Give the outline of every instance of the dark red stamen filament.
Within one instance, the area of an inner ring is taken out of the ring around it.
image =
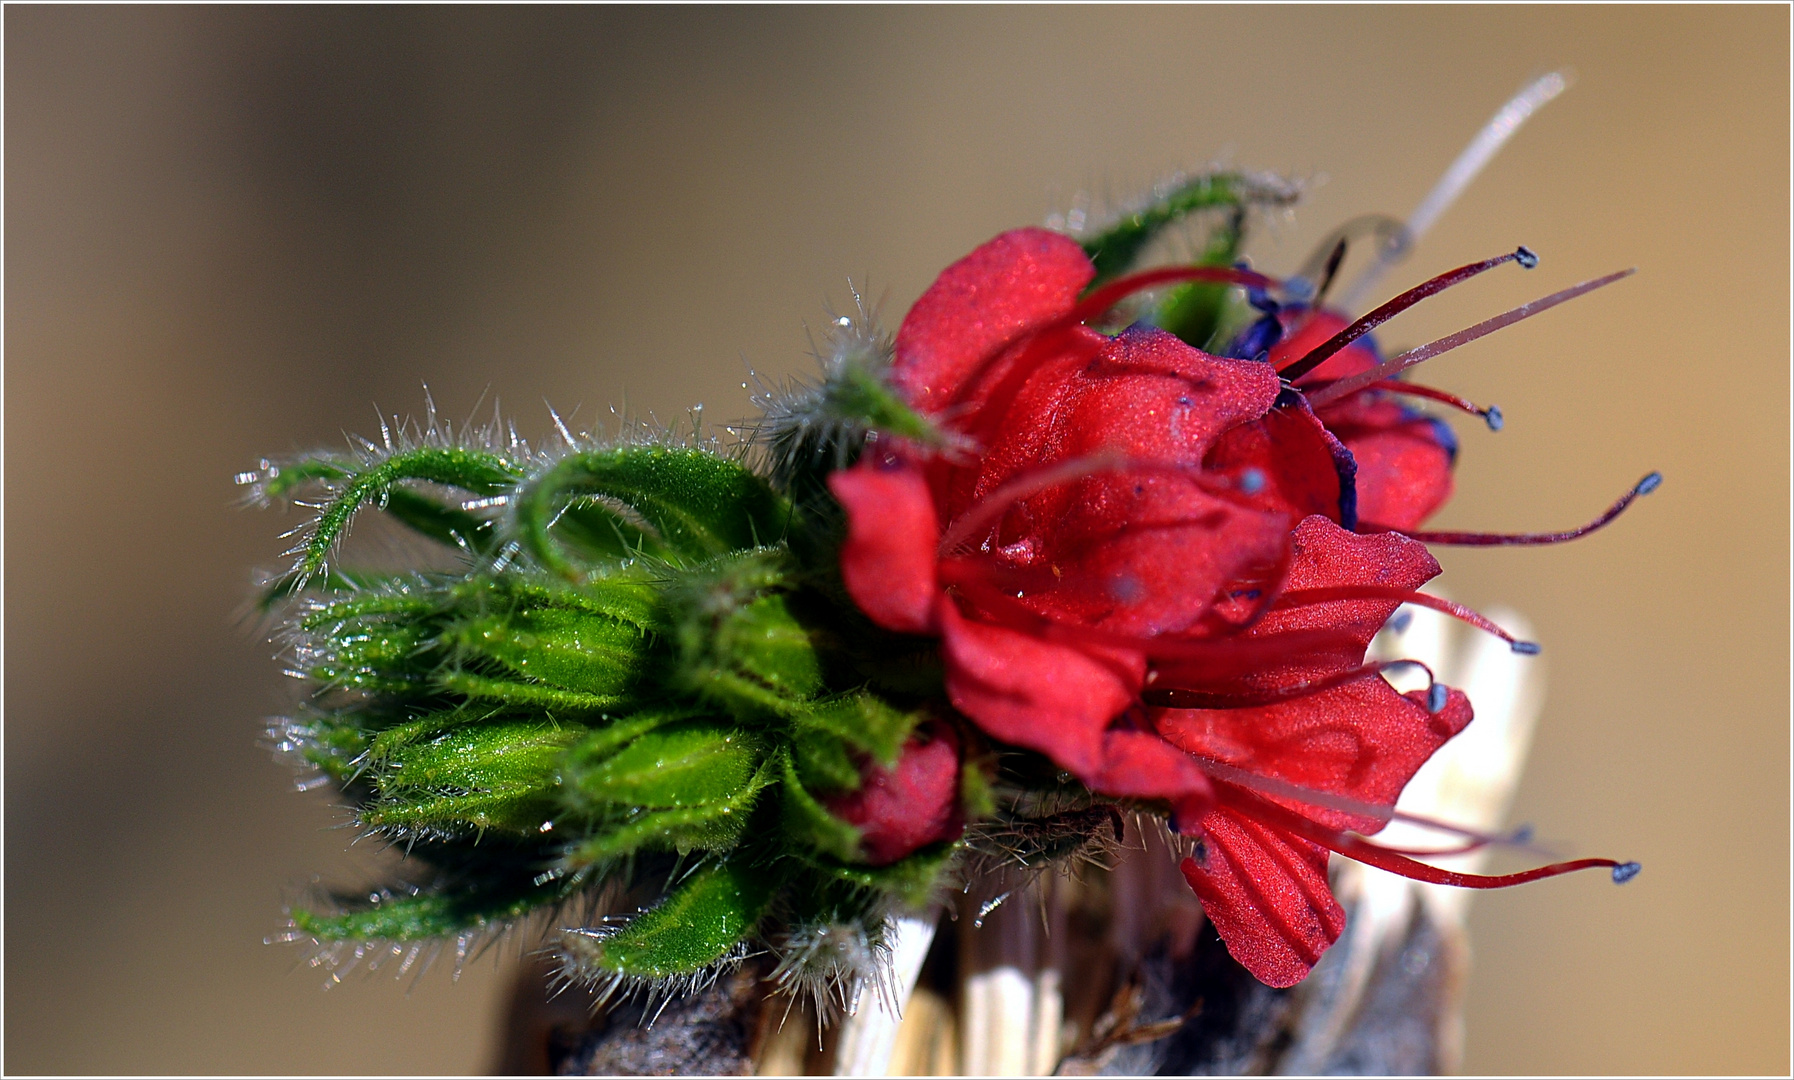
[[[1183,266],[1159,268],[1125,276],[1098,288],[1077,303],[1069,313],[1057,322],[1068,323],[1081,323],[1101,315],[1127,296],[1140,291],[1173,282],[1208,282],[1233,284],[1264,289],[1280,288],[1277,280],[1255,272],[1226,267]]]
[[[1344,856],[1413,880],[1478,889],[1501,888],[1590,868],[1608,868],[1625,873],[1624,879],[1616,872],[1616,880],[1624,880],[1636,872],[1635,865],[1604,858],[1587,858],[1552,864],[1508,875],[1484,875],[1457,873],[1424,864],[1345,831],[1331,829],[1248,791],[1224,783],[1217,785],[1217,794],[1224,804],[1231,803],[1250,816],[1268,825],[1290,832]]]
[[[1315,369],[1327,360],[1384,322],[1429,296],[1510,261],[1537,261],[1525,247],[1515,252],[1460,267],[1437,276],[1401,294],[1363,316],[1299,359],[1279,370],[1279,375],[1292,382]]]
[[[1285,593],[1274,606],[1278,608],[1285,608],[1354,600],[1392,600],[1432,609],[1452,616],[1507,641],[1516,651],[1530,654],[1539,651],[1535,644],[1517,639],[1503,629],[1472,609],[1438,597],[1393,586],[1355,585],[1302,590]]]
[[[1411,538],[1429,544],[1476,546],[1537,545],[1561,543],[1576,539],[1605,526],[1627,509],[1638,497],[1651,493],[1661,484],[1661,474],[1654,472],[1645,477],[1597,518],[1579,527],[1567,531],[1514,534],[1446,531],[1434,532],[1404,532]],[[1364,533],[1399,531],[1387,526],[1361,522],[1359,532]]]
[[[1336,688],[1345,684],[1395,668],[1418,667],[1427,672],[1429,684],[1434,682],[1431,670],[1418,661],[1398,660],[1367,664],[1306,682],[1298,686],[1254,694],[1220,694],[1185,688],[1153,685],[1142,692],[1142,700],[1147,706],[1177,709],[1225,709],[1259,707],[1302,698]]]
[[[1308,395],[1310,406],[1317,408],[1396,374],[1413,366],[1589,292],[1630,276],[1636,270],[1627,269],[1579,284],[1527,303],[1473,326],[1403,353],[1369,370],[1336,381]],[[1285,378],[1293,378],[1288,369],[1284,369]]]

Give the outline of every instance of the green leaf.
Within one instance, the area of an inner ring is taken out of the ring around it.
[[[706,866],[691,874],[659,904],[637,916],[615,933],[589,943],[580,959],[597,968],[637,977],[661,979],[697,971],[726,957],[753,929],[767,909],[778,876],[767,869],[732,860]]]
[[[571,454],[519,492],[515,518],[525,547],[544,566],[566,577],[577,579],[583,572],[568,559],[550,529],[562,508],[572,499],[600,497],[621,503],[637,514],[671,558],[696,560],[776,541],[784,534],[790,508],[763,481],[739,463],[696,448],[637,446]]]
[[[303,579],[321,571],[330,551],[346,529],[353,515],[366,503],[388,501],[397,483],[407,480],[419,480],[456,487],[484,496],[498,495],[523,478],[519,467],[495,454],[458,447],[422,447],[393,454],[344,478],[341,491],[322,508],[309,536],[301,548],[301,558],[294,572]]]

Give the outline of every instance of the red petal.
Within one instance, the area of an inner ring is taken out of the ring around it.
[[[1288,836],[1221,806],[1200,817],[1203,860],[1185,859],[1180,867],[1232,955],[1260,981],[1274,987],[1289,987],[1302,980],[1343,930],[1346,915],[1327,887],[1327,849],[1301,839]]]
[[[932,629],[932,614],[939,590],[936,578],[936,549],[940,535],[931,494],[919,468],[903,461],[892,466],[869,455],[858,466],[829,475],[829,488],[847,512],[848,533],[841,552],[841,569],[847,589],[861,609],[878,625],[900,632],[922,633]]]
[[[1021,335],[1069,311],[1095,271],[1076,241],[1042,229],[1026,228],[1000,234],[945,270],[908,312],[897,337],[893,379],[914,406],[926,412],[937,412],[952,402],[983,363]]]
[[[1234,478],[1236,485],[1248,469],[1257,469],[1264,487],[1250,497],[1255,505],[1287,508],[1298,518],[1316,514],[1349,525],[1355,503],[1353,457],[1299,398],[1296,403],[1272,410],[1256,420],[1234,426],[1214,447],[1204,462],[1205,468]]]
[[[830,812],[861,829],[861,849],[868,864],[886,866],[928,844],[957,838],[964,829],[958,802],[960,771],[958,741],[944,726],[930,742],[912,738],[893,769],[868,768],[857,791],[825,800]]]
[[[947,692],[953,705],[997,739],[1041,751],[1081,778],[1095,775],[1103,758],[1103,729],[1137,697],[1144,671],[1144,657],[1119,650],[1104,650],[1101,659],[1087,651],[1044,641],[1010,629],[962,618],[951,599],[943,598],[936,612],[942,630]]]
[[[1086,781],[1095,792],[1118,797],[1174,799],[1182,813],[1189,813],[1191,808],[1205,808],[1212,800],[1212,788],[1207,778],[1188,756],[1154,734],[1132,731],[1111,731],[1104,734],[1102,763],[1095,775]]]

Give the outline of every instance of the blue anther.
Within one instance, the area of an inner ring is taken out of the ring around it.
[[[1661,473],[1654,471],[1639,481],[1634,490],[1634,494],[1640,496],[1647,495],[1653,492],[1661,485],[1663,478]]]
[[[1640,863],[1631,861],[1612,868],[1612,879],[1615,884],[1622,884],[1630,880],[1638,874],[1642,868]]]
[[[1515,252],[1515,259],[1522,268],[1527,269],[1535,268],[1539,263],[1539,256],[1524,245],[1520,245]]]
[[[1510,836],[1510,841],[1515,844],[1527,844],[1532,841],[1534,834],[1534,827],[1530,824],[1524,824],[1514,829]]]
[[[1265,474],[1261,470],[1254,468],[1248,468],[1242,472],[1238,480],[1239,489],[1245,494],[1254,495],[1263,490],[1266,484]]]
[[[1499,406],[1491,405],[1485,410],[1484,418],[1490,431],[1501,431],[1504,425],[1504,417]]]
[[[1430,684],[1427,692],[1426,707],[1429,713],[1436,715],[1441,712],[1447,703],[1449,695],[1447,687],[1443,684],[1435,682]]]
[[[1412,623],[1413,615],[1412,611],[1404,609],[1397,612],[1386,624],[1386,628],[1396,634],[1403,634]]]
[[[1511,643],[1511,648],[1514,653],[1524,655],[1536,655],[1540,654],[1542,650],[1540,645],[1534,642],[1522,641],[1516,641]]]

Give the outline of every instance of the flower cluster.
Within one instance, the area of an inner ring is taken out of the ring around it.
[[[1364,840],[1392,819],[1401,788],[1430,755],[1472,720],[1471,702],[1443,684],[1399,694],[1365,653],[1400,604],[1432,605],[1502,634],[1479,615],[1416,591],[1439,572],[1428,542],[1540,543],[1576,534],[1505,537],[1416,531],[1451,492],[1451,431],[1402,401],[1427,398],[1499,420],[1499,413],[1397,378],[1408,365],[1612,279],[1591,282],[1386,362],[1370,348],[1369,330],[1428,294],[1504,263],[1537,261],[1526,249],[1436,277],[1354,322],[1321,306],[1327,283],[1279,282],[1234,264],[1248,206],[1291,194],[1267,179],[1219,173],[1191,180],[1086,242],[1039,228],[1001,234],[943,272],[887,340],[862,319],[840,319],[820,381],[771,398],[745,454],[664,437],[601,443],[566,433],[549,448],[426,422],[356,449],[264,466],[239,478],[266,501],[317,488],[317,514],[266,601],[283,607],[292,668],[311,688],[303,711],[277,726],[277,744],[354,801],[356,825],[400,844],[430,871],[418,886],[341,894],[294,909],[292,935],[332,955],[417,957],[430,941],[473,938],[543,910],[578,914],[559,936],[568,977],[609,988],[694,986],[757,947],[777,953],[780,981],[845,1003],[875,971],[887,919],[979,867],[1073,857],[1106,844],[1114,807],[1161,816],[1195,843],[1183,872],[1236,959],[1272,986],[1299,982],[1344,927],[1325,875],[1330,851],[1425,880],[1488,888],[1598,865],[1625,879],[1637,866],[1590,858],[1497,878],[1446,873]],[[454,570],[377,575],[333,565],[352,517],[369,505],[446,548]],[[1201,263],[1126,274],[1156,230],[1183,216],[1223,209]]]

